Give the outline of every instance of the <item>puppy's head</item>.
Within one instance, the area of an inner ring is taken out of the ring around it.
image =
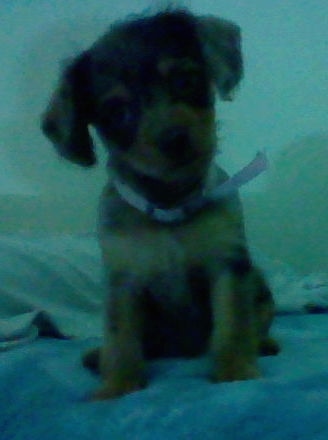
[[[93,125],[110,151],[115,166],[128,169],[152,178],[170,182],[199,170],[206,170],[216,148],[216,133],[214,105],[215,90],[223,100],[229,100],[232,92],[242,77],[242,65],[239,28],[230,22],[215,17],[196,17],[185,11],[163,11],[156,15],[116,24],[87,51],[79,56],[65,71],[43,117],[42,127],[61,155],[76,163],[87,166],[95,163],[96,159],[88,126]]]

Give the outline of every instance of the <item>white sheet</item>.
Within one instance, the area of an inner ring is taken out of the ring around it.
[[[149,383],[147,389],[113,400],[91,403],[84,399],[99,386],[98,379],[83,368],[80,361],[82,352],[100,341],[88,340],[68,340],[41,339],[27,345],[0,354],[0,440],[219,440],[328,440],[328,315],[285,315],[277,318],[274,325],[274,332],[282,346],[282,352],[277,356],[259,359],[264,378],[249,381],[217,384],[210,383],[207,378],[208,366],[206,359],[186,360],[163,360],[151,363],[148,367]]]
[[[71,236],[33,237],[24,235],[14,234],[0,237],[0,338],[6,340],[10,336],[6,333],[6,320],[9,326],[14,326],[13,332],[18,332],[20,325],[26,328],[29,315],[31,324],[37,320],[39,324],[53,326],[64,335],[81,337],[96,336],[101,333],[101,314],[102,296],[104,292],[102,284],[102,265],[96,239],[86,236]],[[16,327],[11,321],[12,317],[17,321]],[[18,315],[23,315],[20,321],[16,319]]]
[[[328,295],[326,274],[313,274],[302,278],[290,269],[255,252],[255,258],[261,265],[274,291],[280,315],[274,320],[273,332],[283,348],[278,356],[261,358],[260,362],[263,378],[252,381],[212,384],[207,380],[208,360],[204,358],[192,360],[161,360],[148,364],[148,387],[144,390],[110,401],[91,403],[85,399],[98,385],[98,380],[81,366],[81,355],[86,349],[100,343],[99,338],[88,338],[101,335],[101,307],[103,293],[100,256],[95,238],[84,236],[31,237],[15,235],[0,238],[0,306],[1,314],[0,329],[1,347],[7,351],[0,353],[0,440],[63,440],[67,439],[100,440],[253,440],[261,437],[267,440],[326,440],[328,436],[328,322],[326,314],[304,314],[306,304],[313,303],[314,311],[327,312]],[[57,334],[78,336],[72,340],[49,339]],[[36,338],[40,334],[47,334],[48,338]]]

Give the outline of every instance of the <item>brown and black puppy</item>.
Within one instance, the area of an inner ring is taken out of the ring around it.
[[[227,179],[226,173],[214,165],[217,143],[215,113],[215,92],[228,101],[243,74],[239,27],[230,22],[216,17],[196,17],[184,10],[167,10],[157,14],[116,24],[88,50],[82,54],[66,69],[43,117],[43,130],[63,157],[85,166],[93,165],[96,160],[88,125],[95,128],[108,149],[111,178],[103,192],[101,200],[99,234],[107,274],[108,290],[104,344],[100,351],[99,368],[104,381],[101,389],[95,394],[95,398],[110,398],[142,388],[146,382],[145,359],[163,356],[193,356],[209,351],[213,360],[211,378],[215,381],[228,381],[249,379],[260,376],[257,362],[258,355],[278,352],[277,344],[268,336],[274,311],[271,294],[260,274],[250,261],[246,246],[241,209],[237,194],[209,203],[202,203],[204,193]],[[89,356],[87,362],[97,362]]]

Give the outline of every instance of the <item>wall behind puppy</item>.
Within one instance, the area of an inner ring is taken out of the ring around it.
[[[272,164],[271,170],[242,190],[249,236],[252,243],[270,255],[293,264],[302,271],[327,270],[328,229],[327,200],[328,174],[326,170],[328,151],[327,111],[328,91],[327,25],[328,3],[321,0],[302,1],[298,0],[249,0],[232,2],[228,0],[191,0],[178,3],[190,7],[194,13],[219,15],[237,22],[242,27],[245,77],[233,103],[218,102],[218,117],[221,123],[221,164],[232,174],[252,158],[257,150],[265,148]],[[150,6],[154,10],[165,1],[158,2],[122,0],[118,3],[107,0],[54,0],[50,2],[35,0],[13,0],[1,2],[0,27],[0,51],[2,58],[0,85],[0,167],[0,231],[80,232],[94,230],[97,199],[105,178],[105,156],[101,146],[97,147],[99,166],[92,169],[81,169],[57,157],[51,146],[39,131],[39,118],[55,85],[64,60],[75,56],[101,35],[112,21],[133,13],[139,13]]]

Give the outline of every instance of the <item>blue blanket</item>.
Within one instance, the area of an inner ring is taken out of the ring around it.
[[[255,440],[259,438],[269,440],[328,440],[328,317],[324,314],[311,315],[296,314],[277,317],[274,327],[274,333],[281,343],[283,352],[277,356],[260,359],[263,375],[261,380],[216,384],[209,383],[206,377],[207,359],[185,360],[161,360],[149,364],[149,384],[146,389],[115,400],[89,403],[85,398],[98,384],[98,378],[81,367],[80,358],[83,351],[97,342],[93,339],[60,340],[54,339],[40,339],[0,354],[0,440],[69,440],[73,439],[98,440],[166,440],[208,439]]]

